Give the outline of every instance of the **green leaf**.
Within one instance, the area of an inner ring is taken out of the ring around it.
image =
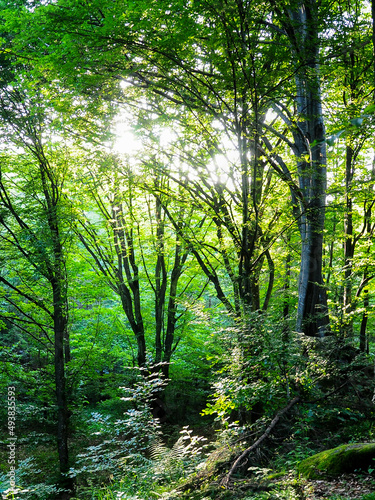
[[[343,133],[346,132],[346,129],[342,129],[338,131],[336,131],[333,133],[328,137],[327,136],[326,142],[328,146],[332,147],[336,141],[337,140],[338,140]]]
[[[361,126],[363,122],[363,117],[357,117],[352,119],[351,118],[350,122],[353,126],[357,128],[361,127]]]
[[[363,113],[364,115],[367,114],[371,114],[375,112],[375,104],[371,104],[369,105],[364,109]]]

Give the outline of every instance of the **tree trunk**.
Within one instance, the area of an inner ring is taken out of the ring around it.
[[[164,221],[162,211],[162,204],[160,199],[156,198],[155,214],[157,227],[156,230],[156,236],[157,258],[155,269],[155,287],[154,291],[155,295],[155,363],[157,364],[162,361],[163,346],[162,331],[163,333],[167,282],[168,281],[165,260],[164,237]]]
[[[57,185],[47,161],[40,163],[40,171],[44,195],[46,201],[47,217],[52,243],[53,260],[49,272],[49,281],[52,289],[53,301],[54,356],[56,401],[58,413],[57,426],[57,439],[60,473],[60,483],[62,487],[72,489],[73,480],[65,475],[69,469],[69,461],[68,438],[70,416],[68,409],[68,403],[66,379],[66,364],[70,359],[70,352],[68,328],[68,312],[67,279],[64,254],[60,229],[60,223],[57,209],[59,202],[59,193]]]
[[[351,187],[353,176],[353,172],[354,152],[351,146],[346,146],[346,165],[345,188],[345,202],[346,206],[345,209],[344,232],[345,237],[344,244],[344,282],[343,305],[343,326],[342,333],[344,337],[353,337],[353,321],[350,316],[352,309],[352,264],[354,255],[355,243],[353,233],[353,207],[351,191]]]
[[[68,391],[66,381],[66,366],[70,359],[70,351],[68,329],[68,307],[66,285],[67,287],[67,279],[63,257],[59,231],[57,223],[52,225],[51,230],[54,229],[53,237],[55,240],[54,244],[55,270],[53,279],[51,281],[53,296],[53,309],[54,336],[55,350],[54,355],[56,398],[58,412],[57,425],[57,439],[60,473],[60,482],[61,486],[69,489],[73,489],[73,479],[69,478],[65,475],[69,469],[69,459],[68,438],[70,422],[70,414],[68,408]]]
[[[300,4],[297,10],[290,12],[289,36],[296,56],[296,105],[298,116],[297,126],[293,130],[294,140],[298,151],[297,162],[300,189],[304,197],[305,205],[301,210],[299,226],[302,241],[299,286],[299,297],[297,313],[297,330],[311,336],[324,336],[327,331],[329,323],[326,292],[323,281],[322,270],[323,246],[323,234],[325,215],[326,172],[326,156],[325,131],[322,108],[318,59],[319,51],[319,38],[317,28],[318,7],[314,0],[310,0]]]
[[[64,305],[64,301],[61,292],[61,285],[57,280],[53,283],[54,313],[54,327],[55,355],[54,359],[55,369],[56,396],[58,411],[57,434],[57,439],[60,469],[60,474],[65,474],[69,469],[68,435],[69,425],[69,415],[67,405],[65,366],[64,342],[67,325],[67,319]]]
[[[369,345],[367,336],[366,332],[368,319],[369,295],[369,290],[365,288],[364,293],[363,305],[364,309],[361,322],[360,329],[360,343],[359,348],[361,352],[369,354]],[[364,278],[368,277],[365,273]]]
[[[139,282],[139,272],[136,260],[134,247],[133,228],[126,223],[123,211],[123,204],[116,193],[112,206],[112,224],[116,254],[118,263],[116,271],[117,288],[121,299],[123,309],[135,336],[137,344],[137,363],[140,368],[146,365],[146,345],[144,324],[142,315],[141,296]]]

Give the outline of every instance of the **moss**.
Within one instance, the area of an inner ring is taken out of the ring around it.
[[[278,472],[267,475],[265,479],[268,480],[272,480],[277,479],[281,477],[283,477],[288,473],[285,471],[280,471],[282,472]]]
[[[336,448],[323,451],[304,460],[298,464],[297,469],[299,473],[307,478],[313,479],[321,477],[323,475],[332,476],[344,473],[349,473],[359,469],[367,471],[368,467],[374,465],[375,453],[375,443],[360,443],[343,445]]]

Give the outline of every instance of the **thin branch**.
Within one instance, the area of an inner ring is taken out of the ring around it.
[[[234,462],[226,476],[225,476],[221,482],[221,486],[227,488],[230,480],[233,474],[240,465],[243,460],[252,452],[260,446],[260,445],[270,434],[279,421],[282,416],[286,413],[300,400],[299,395],[292,400],[288,404],[288,405],[278,412],[269,425],[265,431],[252,445],[242,452],[240,456]]]

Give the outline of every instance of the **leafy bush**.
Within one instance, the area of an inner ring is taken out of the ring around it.
[[[148,451],[150,447],[159,437],[161,433],[160,421],[152,416],[152,403],[165,384],[156,371],[152,371],[152,366],[146,374],[144,370],[134,369],[136,376],[132,386],[119,388],[126,394],[121,399],[131,406],[120,419],[114,419],[111,415],[98,412],[92,412],[86,424],[86,431],[90,434],[93,444],[78,455],[75,466],[70,469],[70,477],[77,477],[81,485],[93,484],[107,481],[111,478],[120,481],[123,475],[123,465],[130,457],[133,464],[134,476],[138,477],[149,466]],[[133,473],[127,470],[127,477],[131,479]]]
[[[3,499],[13,499],[15,494],[17,498],[24,500],[48,500],[55,497],[59,493],[64,491],[63,489],[59,488],[54,484],[48,484],[45,480],[45,473],[37,466],[35,458],[31,457],[18,462],[16,472],[16,488],[11,490],[10,491],[9,476],[6,474],[0,474],[0,487],[3,491]]]

